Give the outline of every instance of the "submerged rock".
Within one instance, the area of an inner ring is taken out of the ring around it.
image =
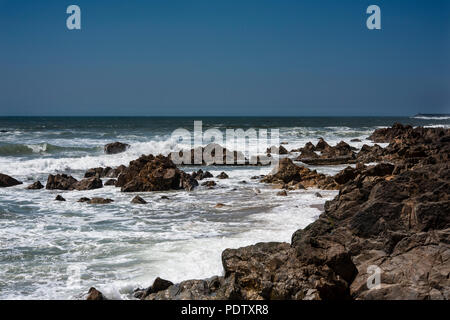
[[[65,201],[67,200],[60,195],[57,195],[55,199],[55,201]]]
[[[37,181],[32,184],[28,186],[27,187],[28,190],[36,190],[44,188],[44,187],[41,183],[40,181]]]
[[[117,180],[115,179],[108,179],[104,184],[104,186],[116,186]]]
[[[146,201],[142,198],[139,196],[135,196],[131,201],[131,203],[140,204],[147,204],[147,201]]]
[[[104,152],[107,154],[115,154],[123,152],[130,147],[130,145],[125,143],[117,142],[113,142],[115,143],[106,144],[104,147]]]
[[[220,174],[216,176],[218,179],[228,179],[229,177],[225,172],[221,172]]]
[[[23,183],[7,175],[0,173],[0,187],[9,187],[21,184]]]
[[[86,202],[89,204],[107,204],[113,202],[114,200],[107,198],[95,197]]]
[[[206,178],[212,178],[213,176],[209,171],[203,172],[204,171],[200,169],[196,172],[195,170],[191,175],[192,177],[197,180],[202,180]]]

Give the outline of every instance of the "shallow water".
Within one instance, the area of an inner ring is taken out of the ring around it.
[[[180,146],[167,139],[173,130],[180,127],[192,130],[194,120],[203,120],[204,130],[208,128],[276,128],[280,130],[280,140],[289,143],[285,146],[288,150],[303,146],[307,141],[317,142],[319,137],[324,137],[331,145],[343,140],[358,148],[371,142],[364,139],[376,128],[390,125],[397,121],[429,126],[449,126],[449,119],[367,118],[208,118],[204,119],[182,118],[0,118],[0,129],[8,131],[0,133],[0,171],[21,180],[25,184],[9,188],[0,188],[0,299],[77,299],[93,285],[111,298],[131,298],[132,289],[149,286],[157,275],[175,282],[191,278],[203,278],[222,273],[220,257],[223,249],[253,244],[260,241],[290,241],[292,233],[317,219],[322,204],[335,196],[336,191],[320,191],[323,198],[316,197],[314,189],[291,191],[287,197],[275,196],[278,190],[249,178],[256,175],[269,173],[270,167],[205,167],[215,176],[224,170],[231,178],[223,180],[215,179],[219,186],[213,189],[199,187],[190,192],[182,191],[123,194],[119,189],[108,186],[101,189],[87,191],[25,190],[27,185],[39,179],[44,185],[48,174],[59,172],[69,173],[79,180],[89,167],[124,165],[143,154],[167,154]],[[103,155],[103,144],[120,140],[132,146],[126,152],[115,155]],[[80,197],[111,197],[115,202],[105,205],[92,205],[76,202]],[[328,174],[334,174],[346,166],[310,167]],[[130,204],[130,200],[138,194],[149,203],[145,205]],[[54,201],[56,194],[61,194],[67,202]],[[199,168],[182,167],[188,173]],[[217,203],[226,204],[221,208],[214,208]],[[349,142],[357,137],[363,142]],[[169,200],[161,199],[162,194],[168,196]]]

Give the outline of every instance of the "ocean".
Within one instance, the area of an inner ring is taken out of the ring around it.
[[[219,185],[212,190],[201,186],[190,192],[184,191],[137,193],[124,193],[112,186],[86,191],[26,190],[26,186],[39,179],[44,186],[49,174],[68,173],[80,180],[88,168],[124,165],[144,154],[165,154],[177,150],[181,147],[168,138],[175,129],[182,128],[192,131],[194,120],[203,120],[203,129],[279,129],[280,139],[288,150],[302,147],[308,140],[315,144],[321,136],[331,145],[344,141],[357,148],[372,143],[366,139],[376,128],[391,126],[395,122],[417,126],[437,126],[450,127],[450,117],[422,115],[411,118],[373,117],[127,117],[0,117],[0,171],[25,183],[11,188],[0,188],[0,299],[81,299],[90,287],[94,286],[111,299],[131,299],[134,288],[148,287],[157,276],[176,282],[187,279],[204,278],[222,274],[221,253],[225,248],[235,248],[263,241],[289,241],[293,232],[310,224],[320,215],[320,205],[334,197],[338,192],[313,189],[290,191],[287,197],[276,196],[277,190],[250,177],[270,172],[270,168],[246,166],[204,167],[184,166],[180,168],[189,173],[200,168],[209,171],[215,176],[225,170],[230,179],[216,180]],[[131,147],[122,154],[104,155],[103,145],[116,141],[128,143]],[[77,202],[78,198],[96,196],[114,199],[114,203],[103,205],[91,205]],[[309,167],[327,174],[335,174],[347,165]],[[143,205],[129,203],[138,194],[149,203]],[[63,195],[67,202],[53,201],[57,194]],[[218,202],[226,205],[220,208],[214,207]],[[322,199],[314,194],[319,191]],[[358,138],[362,142],[351,142]]]

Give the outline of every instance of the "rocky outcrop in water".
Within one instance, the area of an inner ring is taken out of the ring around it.
[[[294,160],[299,161],[307,164],[316,165],[331,165],[344,164],[355,163],[356,155],[353,148],[349,145],[343,141],[339,142],[336,146],[332,147],[324,140],[321,138],[315,147],[310,143],[305,145],[305,147],[301,149],[301,154]]]
[[[139,158],[130,162],[129,166],[125,168],[119,176],[116,185],[117,187],[121,187],[121,191],[126,192],[134,192],[157,191],[173,190],[184,189],[189,191],[198,186],[197,180],[190,175],[179,169],[176,166],[169,158],[161,155],[156,156],[150,155],[144,155]]]
[[[71,176],[64,174],[59,174],[55,175],[49,175],[47,180],[46,189],[53,190],[89,190],[101,188],[103,187],[102,180],[95,176],[90,178],[86,178],[79,181]]]
[[[187,280],[145,297],[147,299],[318,299],[326,300],[348,299],[450,299],[450,165],[448,159],[450,152],[450,129],[402,129],[396,124],[393,129],[382,131],[392,141],[387,148],[392,163],[383,163],[367,167],[359,163],[356,168],[346,168],[333,178],[341,184],[339,194],[331,201],[325,203],[324,211],[315,222],[293,234],[291,243],[263,243],[236,249],[226,249],[222,254],[223,275],[203,280]],[[305,171],[288,160],[282,160],[282,170],[271,175],[269,180],[291,181],[302,178]],[[376,272],[380,277],[379,286],[368,288],[368,281]],[[380,140],[382,135],[377,133]]]
[[[284,185],[284,184],[293,186],[300,183],[304,187],[317,187],[330,190],[337,189],[338,186],[332,177],[317,173],[317,171],[313,171],[305,167],[294,164],[292,160],[288,158],[283,158],[269,175],[265,176],[261,181],[262,182],[280,184]]]
[[[88,296],[87,296],[86,300],[95,300],[99,301],[103,300],[107,300],[102,293],[96,289],[97,288],[91,287],[88,292]]]
[[[191,175],[194,179],[198,180],[202,180],[207,178],[211,178],[214,176],[208,171],[204,171],[200,169],[198,171],[194,171]]]
[[[107,154],[115,154],[123,152],[130,147],[130,145],[125,143],[117,142],[113,142],[115,143],[106,144],[104,147],[104,152]]]
[[[28,190],[36,190],[44,188],[44,187],[41,183],[40,181],[37,181],[28,186],[27,187]]]
[[[0,173],[0,187],[9,187],[21,184],[23,183],[7,175]]]

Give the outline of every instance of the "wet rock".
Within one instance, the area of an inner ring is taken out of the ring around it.
[[[82,180],[77,182],[73,185],[75,189],[80,191],[83,190],[91,190],[96,189],[104,187],[103,186],[102,180],[96,176],[90,178],[86,178]]]
[[[71,176],[65,174],[61,174],[53,175],[49,174],[46,185],[46,189],[53,190],[74,190],[78,181],[79,180],[77,180]]]
[[[271,148],[267,148],[266,153],[269,154],[273,153],[281,155],[285,155],[289,153],[289,152],[286,148],[281,145],[278,147],[272,146]]]
[[[87,296],[86,300],[98,300],[96,301],[103,300],[107,300],[102,293],[95,288],[93,287],[91,287],[88,292],[88,296]]]
[[[161,199],[163,199],[167,200],[170,198],[167,196],[161,196],[160,200]]]
[[[117,180],[115,179],[108,179],[104,184],[104,186],[116,186]]]
[[[23,183],[7,175],[3,174],[0,173],[0,187],[9,187],[21,184]]]
[[[204,172],[201,169],[196,172],[194,171],[191,175],[194,179],[198,180],[202,180],[206,178],[211,178],[214,176],[208,171]]]
[[[225,206],[225,204],[221,203],[217,203],[215,206],[215,208],[221,208]]]
[[[135,196],[131,201],[131,203],[138,204],[147,204],[147,201],[146,201],[142,198],[139,196]]]
[[[144,155],[139,158],[130,162],[129,166],[123,170],[118,179],[116,185],[117,187],[121,187],[121,191],[126,192],[164,191],[169,190],[175,190],[184,188],[185,190],[189,191],[198,186],[198,182],[190,175],[178,169],[172,161],[167,157],[160,155],[156,156],[150,155],[146,156]]]
[[[367,163],[381,161],[385,153],[385,150],[378,145],[376,144],[373,146],[369,146],[365,144],[364,144],[361,149],[357,154],[356,159],[357,157],[357,161]]]
[[[123,152],[130,147],[130,145],[125,143],[117,142],[113,142],[115,143],[106,144],[104,147],[104,152],[107,154],[115,154]]]
[[[41,183],[40,181],[37,181],[27,187],[27,189],[32,190],[36,190],[44,188],[44,187]]]
[[[399,123],[395,123],[392,127],[388,128],[381,128],[374,131],[368,138],[370,140],[377,143],[389,143],[393,141],[396,137],[403,135],[412,131],[412,126],[408,125],[403,125]]]
[[[203,186],[209,187],[213,187],[217,185],[216,182],[211,180],[212,181],[207,181],[201,184]]]
[[[66,201],[66,199],[64,199],[61,195],[57,195],[55,199],[55,201]]]
[[[316,197],[321,198],[322,198],[322,195],[318,192],[316,192],[315,195]]]
[[[356,156],[354,152],[352,147],[343,141],[339,142],[336,146],[332,147],[321,138],[315,148],[311,143],[308,147],[302,148],[301,154],[294,160],[298,161],[302,161],[304,163],[314,165],[335,165],[340,164],[355,163]],[[316,151],[320,151],[320,155],[315,152]]]
[[[279,160],[279,163],[270,174],[264,177],[261,181],[262,182],[272,183],[277,184],[285,184],[289,183],[293,181],[294,184],[301,183],[303,187],[318,187],[324,189],[337,189],[338,185],[337,184],[332,177],[328,177],[323,174],[320,174],[315,171],[316,170],[312,171],[305,167],[294,164],[291,159],[287,158]]]
[[[89,202],[90,200],[90,198],[84,197],[80,198],[77,202],[81,202],[81,203],[85,202]]]
[[[149,295],[154,294],[167,289],[173,285],[174,284],[170,281],[157,277],[154,281],[152,285],[146,289],[140,291],[142,292],[135,293],[135,297],[139,298],[140,299],[144,299],[148,297]]]
[[[277,191],[277,196],[287,196],[288,195],[286,191],[287,190],[283,190],[278,192]]]
[[[352,142],[362,142],[360,139],[356,138],[349,140]]]
[[[221,172],[217,177],[219,179],[228,179],[229,177],[225,172]]]
[[[113,202],[114,200],[107,198],[95,197],[86,202],[89,204],[107,204]]]

